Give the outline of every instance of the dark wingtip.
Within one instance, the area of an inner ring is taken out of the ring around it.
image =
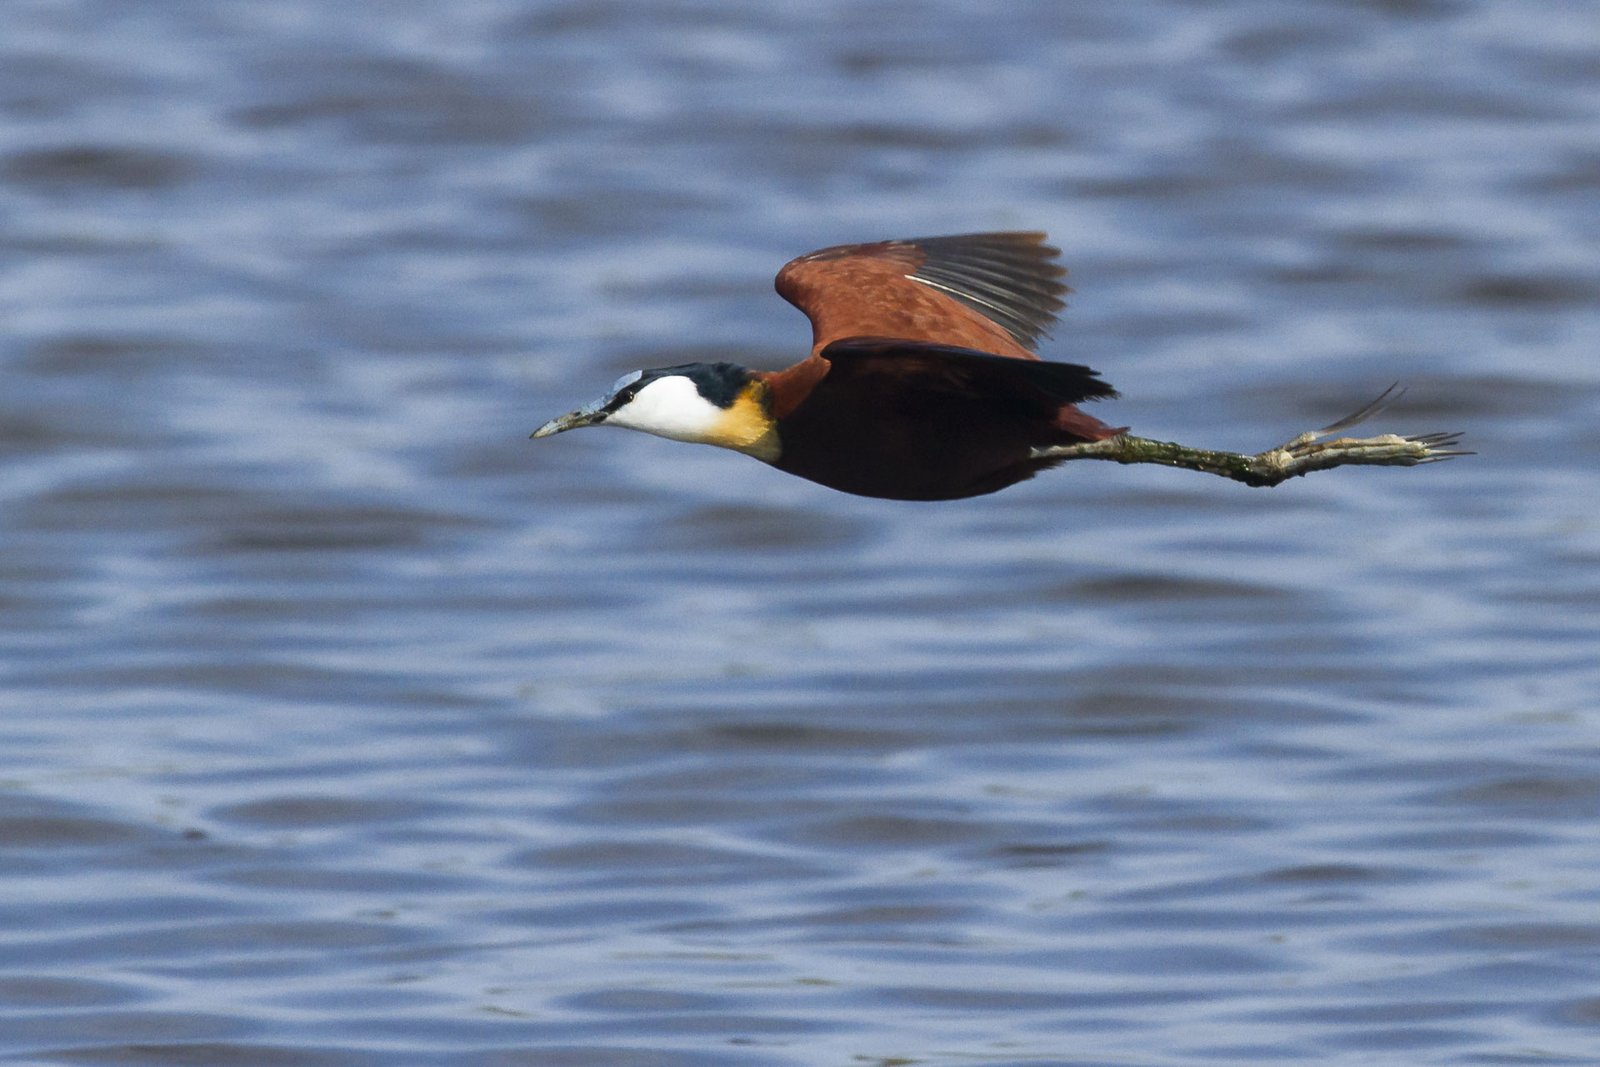
[[[1058,280],[1067,272],[1056,260],[1061,250],[1046,242],[1047,235],[1041,231],[1018,231],[915,238],[902,243],[916,247],[925,259],[909,276],[946,293],[1003,327],[1019,343],[1032,349],[1045,336],[1065,304],[1061,297],[1070,290]]]

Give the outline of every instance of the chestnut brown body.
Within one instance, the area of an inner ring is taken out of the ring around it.
[[[921,239],[835,247],[808,254],[785,265],[776,280],[777,292],[805,312],[813,325],[813,348],[808,358],[782,371],[757,375],[767,384],[780,447],[774,466],[803,478],[858,495],[911,500],[945,500],[995,492],[1055,464],[1031,457],[1036,448],[1106,439],[1120,432],[1076,408],[1081,401],[1115,395],[1088,367],[1039,361],[1033,349],[1063,305],[1057,253],[1039,233],[1007,233]]]

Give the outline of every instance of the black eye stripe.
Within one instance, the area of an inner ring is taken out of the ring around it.
[[[641,380],[632,383],[618,391],[607,401],[602,410],[606,412],[612,412],[629,403],[648,380]]]
[[[618,390],[606,405],[605,410],[612,411],[632,401],[640,390],[655,381],[669,377],[682,377],[691,380],[704,399],[725,409],[734,402],[751,377],[745,368],[729,363],[703,363],[678,365],[642,371],[639,379]]]

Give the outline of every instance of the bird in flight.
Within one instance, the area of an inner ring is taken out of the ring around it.
[[[782,371],[751,370],[731,363],[698,363],[637,371],[620,378],[603,398],[545,423],[531,435],[538,439],[583,426],[611,425],[742,452],[787,472],[845,493],[900,500],[949,500],[992,493],[1074,458],[1162,464],[1216,474],[1252,485],[1273,485],[1310,471],[1348,464],[1411,466],[1456,456],[1457,433],[1329,439],[1375,413],[1398,395],[1394,388],[1343,420],[1256,455],[1206,450],[1138,437],[1100,421],[1077,405],[1117,394],[1086,366],[1041,360],[1034,351],[1063,306],[1062,269],[1043,232],[1002,232],[884,241],[824,248],[792,260],[776,276],[776,291],[808,316],[814,333],[810,355]]]

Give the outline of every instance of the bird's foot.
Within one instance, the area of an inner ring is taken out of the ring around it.
[[[1442,432],[1413,435],[1387,434],[1363,438],[1331,436],[1365,421],[1401,397],[1405,390],[1396,384],[1364,407],[1321,429],[1301,434],[1285,444],[1250,457],[1250,467],[1259,480],[1254,484],[1271,485],[1312,471],[1345,465],[1373,465],[1410,466],[1444,460],[1473,453],[1454,448],[1462,436],[1458,433]]]

